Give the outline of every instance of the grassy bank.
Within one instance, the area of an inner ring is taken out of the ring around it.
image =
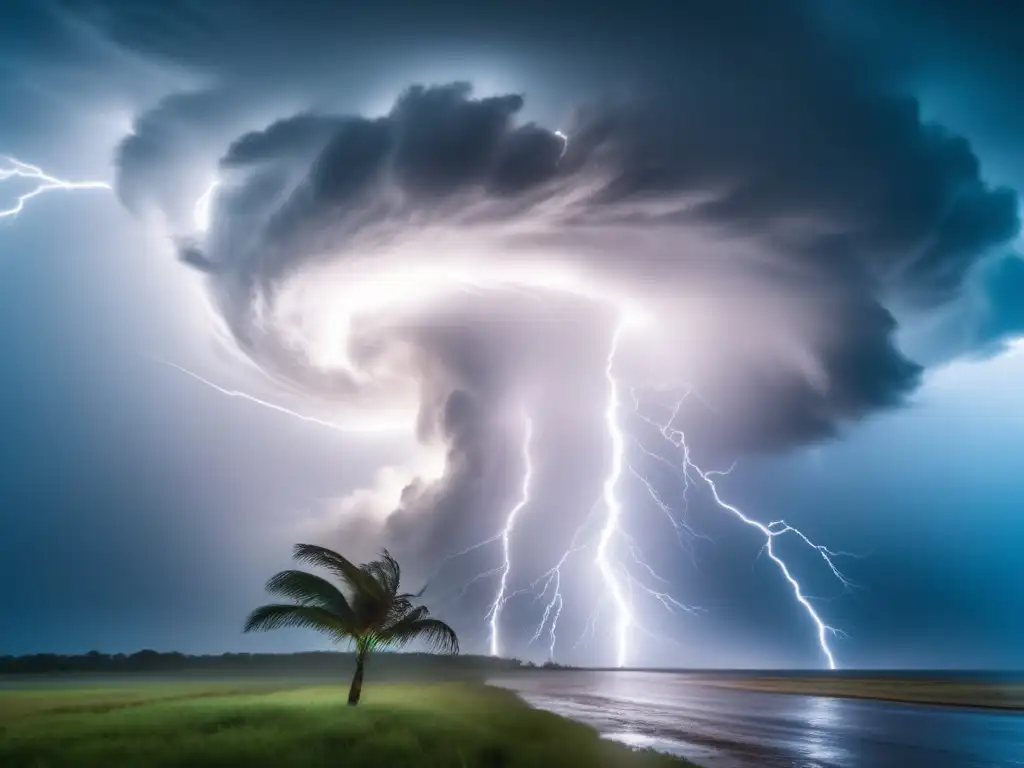
[[[698,678],[693,681],[702,685],[732,688],[749,691],[869,699],[905,703],[1015,710],[1024,710],[1024,685],[974,681],[889,677],[868,678],[859,676],[848,677],[816,675],[812,677],[787,676],[781,677],[770,676],[715,678]]]
[[[681,768],[686,762],[651,752],[637,752],[602,739],[590,728],[531,708],[507,691],[472,684],[368,685],[359,708],[346,707],[344,686],[293,687],[208,683],[60,689],[50,687],[0,691],[0,764],[7,768],[56,768],[84,766],[211,767],[244,765],[248,768],[336,766],[443,767],[621,766],[625,768]]]

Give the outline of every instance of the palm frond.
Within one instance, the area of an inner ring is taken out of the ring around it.
[[[458,640],[455,631],[447,624],[430,616],[429,611],[425,606],[411,607],[404,614],[390,616],[388,621],[375,632],[377,645],[402,648],[419,639],[431,650],[456,655],[459,650]]]
[[[424,606],[415,607],[410,603],[405,601],[393,606],[391,610],[373,629],[374,634],[381,638],[389,636],[392,630],[404,622],[408,623],[422,619],[430,618],[429,610]]]
[[[397,622],[415,610],[415,607],[406,595],[400,595],[395,597],[391,603],[386,619],[384,620],[384,624],[389,625]]]
[[[331,573],[349,587],[356,596],[362,593],[370,594],[376,597],[383,597],[383,592],[379,583],[367,572],[337,552],[324,547],[308,544],[296,544],[293,551],[293,559],[297,562],[311,565],[323,568]]]
[[[356,620],[353,611],[344,594],[328,580],[314,574],[297,570],[287,570],[278,573],[267,582],[266,589],[272,594],[292,599],[302,605],[322,608],[334,614],[343,622],[350,625]]]
[[[401,570],[399,563],[394,559],[386,549],[382,549],[377,560],[361,565],[361,569],[372,576],[389,595],[396,595],[399,589]]]
[[[459,645],[456,633],[447,623],[435,618],[407,618],[393,625],[385,632],[381,632],[378,637],[379,645],[397,648],[402,648],[416,641],[422,642],[427,649],[435,652],[455,655],[459,654]]]
[[[245,623],[244,632],[265,631],[282,628],[306,628],[326,632],[340,638],[349,635],[348,627],[329,611],[319,607],[287,604],[270,604],[259,607],[250,613]]]

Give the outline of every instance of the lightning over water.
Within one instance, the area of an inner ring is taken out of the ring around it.
[[[637,597],[676,615],[700,615],[704,610],[680,601],[669,590],[670,582],[656,570],[635,533],[634,518],[638,510],[628,509],[621,494],[627,478],[639,483],[653,507],[664,516],[680,545],[696,566],[695,541],[708,538],[693,528],[687,516],[690,491],[701,485],[716,506],[763,537],[765,552],[814,627],[819,648],[830,670],[838,666],[829,640],[843,633],[825,621],[792,568],[775,549],[776,538],[790,535],[817,556],[846,590],[853,586],[838,567],[837,558],[851,554],[827,549],[784,521],[762,523],[721,497],[717,479],[729,473],[702,469],[693,458],[683,430],[677,428],[681,401],[663,424],[645,415],[637,391],[618,380],[615,360],[633,316],[625,308],[630,305],[599,287],[578,283],[554,270],[535,274],[526,268],[493,275],[456,272],[454,285],[482,289],[490,285],[560,291],[619,307],[619,318],[610,337],[603,368],[607,397],[602,417],[610,455],[597,500],[559,560],[526,587],[513,591],[513,535],[522,512],[531,502],[534,469],[532,450],[534,424],[529,415],[523,414],[522,477],[517,501],[507,513],[502,529],[489,538],[445,557],[428,584],[452,561],[489,546],[501,544],[498,561],[461,584],[460,599],[477,583],[497,577],[497,585],[485,616],[489,651],[494,657],[508,652],[509,644],[502,635],[501,618],[508,601],[522,594],[532,594],[540,615],[527,647],[546,637],[547,660],[555,661],[559,620],[567,603],[575,598],[565,592],[565,574],[575,553],[593,549],[593,564],[603,589],[574,648],[593,636],[598,615],[612,614],[611,644],[615,667],[625,667],[635,655],[634,630],[653,637],[638,615]],[[0,212],[0,218],[18,216],[30,200],[51,190],[111,190],[109,183],[98,181],[67,181],[14,158],[0,158],[0,182],[23,180],[33,186],[16,197],[14,205]],[[217,393],[245,401],[304,422],[342,432],[392,430],[396,426],[381,420],[366,426],[309,415],[240,390],[226,388],[182,366],[158,360]],[[666,501],[666,493],[629,456],[630,448],[637,448],[640,458],[668,465],[682,485],[682,506],[678,510]],[[193,214],[197,233],[209,230],[214,196],[221,182],[214,179],[195,203]],[[626,428],[626,418],[634,415],[656,431],[673,456],[650,448]],[[441,272],[423,282],[434,290],[450,283],[451,276]],[[398,288],[386,279],[376,289],[381,302]],[[625,392],[632,399],[632,409],[624,408]]]
[[[543,586],[538,596],[538,600],[542,600],[550,594],[550,598],[546,604],[540,621],[528,643],[529,646],[539,640],[544,631],[545,627],[549,627],[548,661],[553,661],[555,656],[555,648],[557,641],[557,625],[564,603],[561,587],[562,569],[571,551],[569,549],[553,568],[542,578]]]
[[[50,175],[38,167],[7,156],[0,156],[0,183],[17,179],[27,181],[32,185],[29,190],[17,196],[13,205],[5,209],[0,209],[0,218],[15,217],[23,211],[28,201],[50,191],[59,190],[69,191],[80,190],[110,190],[111,186],[107,182],[97,181],[69,181]]]
[[[605,524],[600,535],[595,560],[616,611],[615,628],[616,656],[616,666],[625,667],[628,657],[629,632],[633,623],[632,609],[627,600],[623,587],[616,575],[609,551],[613,538],[619,530],[622,506],[617,494],[619,481],[624,469],[625,453],[625,439],[618,421],[620,405],[619,385],[614,374],[615,357],[625,325],[624,319],[616,327],[613,333],[606,363],[605,373],[608,389],[608,397],[604,418],[611,446],[611,465],[603,484],[602,495],[606,513]]]
[[[555,565],[532,583],[528,591],[535,590],[538,585],[542,585],[535,598],[538,602],[548,598],[542,616],[528,645],[531,645],[539,640],[546,626],[548,628],[548,661],[554,661],[557,641],[557,626],[565,600],[562,589],[563,568],[572,555],[587,547],[577,543],[590,522],[589,516],[577,530],[569,546]]]
[[[490,652],[492,656],[499,656],[501,651],[500,628],[500,615],[505,603],[509,574],[511,570],[511,536],[519,514],[529,503],[533,468],[531,452],[533,425],[530,417],[524,416],[525,421],[522,455],[524,470],[519,500],[508,514],[501,536],[503,560],[499,585],[493,604],[489,612],[490,622]]]
[[[351,705],[391,675],[366,656],[369,625],[308,608],[362,609],[370,575],[396,586],[382,631],[420,672],[483,678],[614,743],[561,760],[665,761],[721,768],[900,765],[1006,768],[1024,749],[994,710],[909,728],[887,702],[846,702],[833,694],[859,670],[966,670],[985,659],[977,687],[1006,686],[1024,658],[1024,586],[1013,542],[1024,535],[1024,390],[1011,384],[1024,373],[1024,116],[1013,73],[1024,70],[1024,3],[754,1],[562,3],[0,0],[0,415],[7,439],[0,494],[0,581],[41,573],[4,604],[0,674],[71,666],[121,666],[119,650],[293,652],[300,667],[322,650],[353,666]],[[520,734],[533,763],[557,762],[566,745],[533,743]],[[442,757],[467,750],[446,738],[431,746]],[[808,695],[784,698],[758,691],[801,688]],[[342,556],[302,558],[305,545]]]
[[[578,647],[593,630],[593,619],[604,609],[614,614],[613,635],[615,667],[624,667],[629,663],[633,628],[654,635],[637,621],[633,593],[644,594],[672,614],[700,615],[705,610],[680,601],[668,589],[669,581],[655,570],[638,541],[623,527],[626,510],[619,495],[622,482],[627,473],[642,485],[655,507],[662,512],[679,541],[693,559],[692,541],[706,539],[666,502],[654,483],[627,459],[627,444],[636,445],[642,456],[669,466],[683,485],[684,505],[691,490],[699,482],[709,491],[716,507],[764,536],[764,550],[815,627],[818,644],[830,670],[838,667],[829,639],[843,633],[825,622],[788,564],[774,549],[775,538],[789,534],[815,552],[845,589],[854,587],[837,565],[835,558],[854,555],[820,546],[800,530],[781,520],[763,524],[722,498],[716,480],[730,471],[704,470],[694,461],[684,431],[675,427],[683,401],[679,401],[666,422],[660,423],[642,413],[639,396],[632,390],[633,414],[652,428],[679,457],[675,463],[635,438],[629,440],[621,423],[623,417],[622,386],[614,374],[615,359],[627,322],[618,323],[612,335],[605,367],[608,396],[603,418],[610,447],[610,460],[598,503],[574,534],[572,542],[555,565],[523,589],[509,592],[513,566],[512,537],[521,512],[531,502],[533,421],[525,414],[522,456],[523,474],[517,501],[508,512],[502,529],[492,536],[446,556],[429,581],[433,582],[448,563],[493,544],[501,544],[500,562],[466,580],[457,597],[465,597],[473,585],[496,576],[499,581],[487,612],[489,653],[496,656],[504,651],[500,619],[508,600],[528,592],[544,607],[528,645],[534,644],[547,633],[548,660],[555,660],[558,622],[568,597],[563,590],[564,569],[573,554],[594,547],[594,562],[606,592],[574,647]],[[225,388],[177,364],[159,361],[221,394],[243,400],[308,423],[346,432],[354,431],[353,426],[304,414],[238,390]],[[595,511],[601,512],[603,523],[595,540],[579,543]],[[629,557],[625,562],[620,551]]]
[[[851,553],[837,552],[815,543],[802,532],[783,521],[776,521],[765,524],[750,517],[738,507],[724,500],[721,495],[715,478],[729,474],[732,469],[726,471],[704,470],[694,461],[683,430],[676,428],[675,423],[682,403],[678,403],[666,423],[660,424],[636,411],[641,420],[656,428],[665,441],[678,451],[680,459],[678,467],[683,481],[688,484],[699,481],[705,485],[718,509],[728,513],[764,536],[764,551],[779,571],[790,588],[795,599],[815,626],[817,642],[830,670],[836,670],[837,664],[834,653],[829,643],[830,637],[843,635],[842,631],[827,624],[820,615],[791,569],[774,548],[775,539],[786,534],[792,534],[818,555],[846,590],[854,586],[843,574],[835,563],[835,557],[852,556]],[[662,460],[657,454],[650,454]]]
[[[513,567],[512,536],[522,510],[530,503],[534,468],[532,456],[533,422],[528,415],[523,416],[522,478],[518,499],[506,515],[504,527],[492,536],[447,556],[428,581],[432,582],[448,563],[492,544],[501,544],[500,562],[465,581],[457,597],[464,598],[472,586],[497,575],[499,581],[487,613],[489,653],[498,657],[504,650],[500,619],[508,600],[525,593],[533,594],[535,601],[544,603],[540,619],[527,645],[535,644],[547,632],[548,660],[555,660],[558,622],[568,597],[563,590],[564,569],[573,554],[591,547],[595,548],[594,563],[605,589],[604,598],[591,615],[588,630],[599,610],[611,610],[614,616],[613,633],[615,667],[624,667],[629,663],[633,628],[654,635],[637,621],[633,594],[646,595],[670,613],[700,615],[705,610],[682,602],[668,591],[668,581],[654,569],[638,541],[623,527],[627,512],[620,497],[620,486],[627,473],[640,483],[657,509],[662,512],[683,548],[694,558],[692,543],[698,539],[710,540],[695,530],[685,518],[670,506],[652,481],[627,459],[627,444],[635,445],[642,456],[669,466],[683,485],[684,505],[693,486],[701,484],[708,490],[715,505],[764,537],[764,551],[786,582],[796,600],[815,627],[818,645],[830,670],[838,667],[829,639],[843,633],[823,620],[789,565],[774,548],[776,538],[789,534],[814,552],[846,590],[854,587],[837,565],[836,558],[854,555],[817,544],[800,530],[783,521],[761,523],[721,497],[716,479],[732,471],[703,470],[693,459],[684,431],[675,427],[683,401],[678,402],[667,421],[660,423],[642,413],[639,396],[632,390],[633,414],[653,429],[678,456],[676,463],[636,438],[628,439],[621,422],[623,418],[622,386],[615,375],[615,357],[628,322],[623,320],[614,328],[604,369],[608,395],[603,418],[610,448],[610,461],[597,505],[576,532],[570,545],[556,564],[523,589],[509,592]],[[354,431],[353,426],[307,415],[238,390],[227,389],[177,364],[160,361],[219,393],[244,400],[309,423],[344,432]],[[596,538],[587,543],[578,543],[596,510],[601,512],[603,522]],[[578,647],[587,635],[587,629],[573,647]]]
[[[528,502],[532,469],[528,450],[524,445],[524,476],[520,499],[507,516],[503,531],[446,558],[445,563],[498,541],[502,542],[502,564],[477,574],[463,587],[462,595],[473,584],[500,573],[500,581],[487,615],[490,623],[490,652],[497,656],[502,648],[498,620],[502,609],[509,600],[523,593],[534,594],[534,601],[544,603],[541,616],[527,645],[535,643],[548,631],[548,660],[555,660],[558,620],[568,598],[563,589],[563,570],[572,554],[591,547],[595,549],[594,563],[606,592],[597,604],[574,648],[593,635],[595,617],[605,610],[612,610],[615,667],[628,665],[634,628],[655,637],[636,617],[635,595],[645,595],[669,612],[694,616],[706,613],[705,609],[682,602],[667,589],[670,582],[655,570],[638,541],[625,527],[631,517],[620,496],[620,486],[627,473],[639,483],[655,506],[666,518],[679,542],[696,563],[692,544],[696,539],[711,540],[686,521],[686,511],[691,490],[702,484],[710,493],[715,506],[764,536],[764,551],[785,580],[793,596],[815,627],[817,643],[830,670],[838,667],[829,639],[843,633],[823,620],[795,573],[774,547],[776,538],[789,534],[813,551],[846,590],[854,587],[836,564],[836,558],[853,554],[832,550],[811,540],[806,534],[782,520],[763,524],[723,498],[715,480],[731,471],[704,470],[695,462],[683,431],[675,427],[683,401],[678,402],[665,424],[644,415],[636,390],[631,390],[634,414],[653,429],[678,456],[676,463],[628,434],[623,427],[623,386],[615,376],[615,358],[628,323],[623,319],[613,331],[604,370],[608,394],[603,419],[610,448],[610,460],[596,509],[603,514],[599,535],[588,543],[578,543],[589,522],[589,515],[558,562],[525,588],[508,593],[508,581],[512,566],[509,539],[523,506]],[[626,456],[629,443],[638,448],[641,456],[667,465],[683,485],[682,515],[669,505],[654,483]]]

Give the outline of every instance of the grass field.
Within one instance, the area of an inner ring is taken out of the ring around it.
[[[809,677],[791,676],[775,677],[765,676],[717,678],[711,677],[694,679],[699,684],[755,691],[790,694],[801,694],[848,698],[858,698],[907,703],[991,708],[998,709],[1024,710],[1024,684],[973,681],[890,677],[871,678],[858,676],[846,677],[841,676],[830,677],[819,675]]]
[[[295,766],[391,767],[528,768],[535,766],[621,766],[625,768],[681,768],[689,763],[652,752],[638,752],[602,739],[589,727],[529,707],[508,691],[471,684],[368,684],[360,707],[347,707],[345,686],[288,687],[284,685],[187,683],[60,688],[50,686],[0,691],[0,766],[7,768],[40,768],[136,766],[140,768],[238,766],[249,768]]]

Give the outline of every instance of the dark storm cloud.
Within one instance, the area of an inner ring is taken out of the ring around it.
[[[209,138],[225,131],[237,130],[238,117],[232,113],[245,109],[229,92],[202,91],[169,95],[136,119],[132,133],[119,144],[116,158],[118,195],[129,210],[139,215],[160,211],[175,230],[191,222],[194,198],[209,180],[196,178],[196,167],[202,165],[204,148],[210,145]],[[213,161],[207,148],[207,162]]]
[[[169,198],[164,210],[183,220],[195,200],[163,170],[192,143],[178,121],[214,129],[221,179],[210,232],[182,250],[183,259],[209,272],[212,290],[242,349],[275,374],[322,396],[350,397],[361,386],[343,373],[324,374],[266,321],[282,291],[309,270],[356,260],[388,266],[443,263],[450,250],[469,251],[482,271],[520,255],[575,265],[652,308],[668,341],[660,384],[714,392],[715,411],[693,415],[698,440],[715,452],[777,449],[834,435],[844,424],[901,404],[918,383],[920,368],[895,347],[896,318],[915,323],[956,303],[990,258],[1017,234],[1016,193],[989,185],[968,140],[923,118],[917,99],[886,82],[887,67],[869,64],[826,30],[808,4],[683,3],[678,25],[655,13],[594,10],[591,29],[573,31],[564,17],[551,18],[539,35],[565,31],[565,60],[626,74],[609,85],[607,98],[580,105],[563,138],[522,118],[530,93],[474,96],[467,85],[409,88],[386,115],[374,118],[309,110],[228,135],[223,117],[240,111],[211,95],[190,95],[144,116],[120,151],[121,191],[130,201]],[[397,374],[415,382],[423,398],[424,418],[449,445],[449,474],[441,485],[411,487],[401,505],[455,520],[470,502],[454,501],[481,472],[472,463],[508,449],[507,418],[497,418],[518,391],[517,370],[546,381],[573,343],[547,330],[527,337],[516,314],[508,323],[487,325],[477,307],[444,323],[405,314],[356,331],[355,355],[392,355],[395,343],[415,350]],[[576,383],[599,380],[609,321],[585,323],[576,304],[561,318],[589,351]],[[1002,309],[976,340],[985,346],[1019,330],[1019,322]],[[1005,263],[993,297],[1012,308],[1015,261]],[[607,60],[579,51],[584,30],[593,34]],[[486,41],[492,25],[468,20],[462,31]],[[399,530],[416,515],[400,511],[391,525],[401,539],[414,534]],[[270,103],[245,85],[237,98]],[[450,529],[438,521],[432,535],[442,539]],[[596,414],[599,393],[584,408]],[[202,117],[207,104],[219,116]]]
[[[225,249],[210,256],[215,268],[247,286],[231,295],[249,297],[253,283],[271,284],[310,259],[324,258],[322,242],[337,243],[340,250],[383,227],[401,234],[411,216],[417,217],[409,229],[465,221],[463,210],[473,208],[472,226],[554,215],[542,235],[560,243],[577,237],[587,251],[599,248],[603,232],[661,237],[656,253],[588,255],[593,260],[620,260],[610,268],[625,278],[630,272],[682,283],[706,268],[669,241],[712,229],[723,244],[739,238],[768,264],[766,278],[792,302],[801,302],[835,332],[817,351],[829,391],[817,395],[798,378],[756,388],[775,416],[769,442],[810,439],[831,433],[835,421],[899,402],[915,381],[916,369],[893,349],[894,323],[882,307],[890,300],[928,308],[956,297],[977,261],[1017,233],[1016,195],[1010,190],[987,187],[967,142],[921,120],[912,101],[865,92],[807,99],[807,106],[741,119],[742,103],[721,104],[694,118],[675,99],[617,106],[582,117],[562,158],[563,140],[540,127],[512,122],[523,101],[518,96],[472,99],[466,85],[408,90],[386,119],[300,117],[238,139],[224,159],[224,168],[266,167],[304,153],[313,158],[300,185],[267,214],[259,249]],[[255,186],[242,185],[239,192],[225,194],[223,205],[239,215],[236,195],[252,195]],[[755,263],[714,266],[711,271],[766,269]],[[508,207],[507,198],[519,194],[526,202]],[[585,194],[566,203],[581,188]]]
[[[261,279],[276,278],[275,269],[293,268],[323,249],[323,238],[336,238],[342,246],[374,227],[387,226],[397,230],[393,222],[411,214],[426,216],[422,224],[443,223],[454,198],[466,202],[479,191],[486,198],[502,197],[552,179],[565,141],[534,125],[517,126],[512,123],[524,100],[516,95],[472,100],[468,83],[426,89],[417,85],[402,95],[387,118],[373,119],[303,115],[271,125],[267,130],[242,136],[230,147],[220,165],[231,171],[256,170],[256,184],[247,181],[222,197],[233,215],[244,215],[257,206],[254,199],[247,207],[239,198],[276,199],[277,207],[267,212],[260,254],[232,247],[237,238],[213,258],[226,271],[255,272]],[[304,173],[289,195],[284,188],[266,184],[268,195],[252,194],[279,169],[292,177],[297,163]],[[279,260],[276,267],[246,261],[266,258],[272,251]],[[319,240],[318,246],[308,245],[311,235]]]
[[[999,259],[986,271],[983,283],[989,304],[989,310],[980,330],[978,342],[985,345],[996,343],[1006,338],[1024,336],[1024,259],[1015,254],[1008,254]]]
[[[30,597],[4,602],[6,650],[239,650],[238,623],[294,540],[323,541],[363,560],[384,541],[400,552],[413,589],[447,554],[495,534],[521,487],[520,398],[534,394],[536,502],[525,510],[512,543],[515,589],[558,561],[599,491],[608,460],[602,368],[613,318],[600,307],[528,291],[484,292],[423,309],[368,316],[354,328],[353,359],[394,369],[422,404],[418,435],[448,455],[443,477],[401,440],[339,436],[203,389],[173,370],[132,362],[141,347],[198,369],[215,381],[336,421],[351,399],[375,415],[367,386],[392,401],[391,380],[360,383],[305,360],[303,345],[265,325],[266,297],[282,296],[292,281],[345,280],[318,269],[367,257],[441,262],[452,247],[501,262],[517,251],[583,267],[666,317],[654,367],[631,360],[660,337],[649,328],[623,339],[618,369],[624,382],[644,384],[645,414],[669,413],[684,379],[710,403],[687,399],[680,420],[708,466],[728,466],[735,449],[770,449],[816,439],[902,402],[918,381],[914,368],[890,341],[923,365],[995,350],[1024,331],[1024,263],[998,240],[1010,222],[980,181],[1021,185],[1021,3],[996,0],[690,0],[613,3],[273,0],[7,0],[0,4],[0,149],[69,177],[109,179],[110,148],[123,136],[118,191],[134,212],[159,215],[230,317],[241,349],[275,379],[269,382],[232,354],[237,370],[206,371],[194,335],[169,346],[159,327],[198,315],[146,257],[151,238],[132,239],[104,196],[54,195],[2,231],[9,359],[3,384],[11,460],[0,490],[8,517],[0,527],[0,568],[53,552],[55,530],[75,549]],[[822,603],[822,613],[852,636],[836,648],[844,665],[973,664],[977,656],[1019,666],[1020,595],[1014,595],[1013,500],[1021,495],[1010,400],[1015,359],[941,373],[922,400],[949,397],[943,406],[863,425],[813,464],[803,458],[744,460],[727,482],[728,498],[765,521],[783,515],[825,544],[873,556],[848,564],[864,600]],[[764,557],[754,562],[761,540],[692,500],[697,532],[716,538],[691,572],[644,487],[627,475],[620,488],[630,528],[679,597],[710,608],[700,621],[667,627],[692,650],[662,656],[644,639],[642,663],[816,663],[809,627]],[[433,200],[394,182],[393,96],[410,84],[472,80],[478,95],[524,98],[486,171]],[[498,563],[499,543],[450,564],[429,603],[454,620],[471,650],[495,582],[477,582],[454,615],[442,596]],[[569,649],[597,593],[592,547],[570,562],[558,660],[608,663]],[[209,236],[192,233],[194,203],[216,173],[224,180]],[[537,622],[540,604],[526,598],[504,616],[510,651],[526,650],[512,634]],[[347,494],[315,504],[315,533],[295,531],[309,497]],[[365,147],[386,134],[385,159],[339,135],[352,122]],[[794,552],[793,567],[816,593],[827,588]],[[682,509],[679,490],[666,467],[657,489]],[[192,598],[203,579],[220,585],[210,605]],[[918,328],[937,330],[921,348],[906,343]],[[627,412],[621,422],[638,437],[646,427]],[[146,563],[118,551],[144,542]],[[980,516],[968,532],[959,522],[968,507]],[[566,157],[552,128],[572,134]],[[454,239],[427,237],[425,219]],[[137,611],[158,594],[159,616]],[[949,639],[950,615],[966,628]]]
[[[1017,187],[1024,182],[1024,165],[1020,163],[1019,138],[1024,130],[1024,110],[1017,95],[1020,86],[1016,75],[1024,64],[1024,50],[1016,40],[1024,26],[1024,5],[993,0],[940,0],[903,0],[897,3],[873,0],[841,3],[844,12],[831,20],[877,59],[883,61],[906,88],[920,91],[929,113],[949,121],[972,136],[989,173]],[[1015,262],[998,255],[978,272],[967,303],[957,311],[939,336],[922,351],[941,360],[979,345],[991,350],[999,349],[1000,339],[1020,335],[1019,308],[1024,301],[1024,291],[1014,276]]]

